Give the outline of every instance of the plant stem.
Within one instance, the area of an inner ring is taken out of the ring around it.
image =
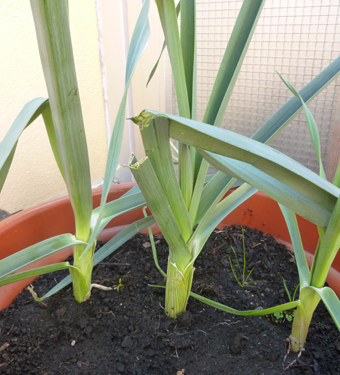
[[[297,308],[296,313],[294,317],[291,336],[290,337],[290,344],[291,350],[296,352],[300,351],[303,347],[305,343],[307,337],[308,331],[313,314],[320,300],[319,295],[313,290],[309,288],[302,288],[300,294],[299,299],[301,303]]]
[[[165,305],[165,311],[167,315],[175,319],[179,313],[180,314],[185,311],[191,288],[192,284],[194,269],[192,265],[188,267],[185,271],[178,268],[176,264],[172,261],[171,250],[168,261],[167,276],[166,286]]]
[[[91,285],[93,265],[93,258],[95,246],[95,241],[87,253],[81,258],[80,258],[84,251],[87,245],[74,245],[74,266],[80,271],[76,273],[71,271],[71,275],[73,283],[74,296],[76,300],[80,303],[85,301],[90,297]]]

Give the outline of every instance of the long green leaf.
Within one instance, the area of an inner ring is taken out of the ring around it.
[[[14,274],[0,279],[0,286],[3,286],[11,283],[29,278],[38,276],[49,273],[54,272],[61,270],[73,268],[72,267],[69,263],[70,262],[62,262],[64,263],[59,263],[45,266],[26,271]]]
[[[1,191],[5,181],[11,165],[19,138],[23,131],[24,131],[41,113],[44,119],[45,125],[53,152],[58,166],[61,173],[63,175],[59,152],[56,141],[55,132],[48,99],[44,98],[36,98],[26,104],[13,123],[9,130],[0,144],[0,191]]]
[[[260,142],[268,144],[275,139],[286,126],[298,113],[302,108],[302,103],[298,98],[292,97],[289,101],[284,104],[251,138]],[[310,82],[299,91],[299,94],[306,103],[310,101],[329,84],[340,74],[340,56],[320,73]],[[198,217],[201,217],[208,208],[210,204],[214,204],[218,198],[220,191],[214,187],[207,194],[203,193],[200,205]],[[337,176],[339,176],[334,183],[340,189],[340,168],[339,166]],[[226,178],[221,172],[217,172],[216,177],[222,175],[218,178],[224,179]],[[204,190],[208,188],[209,184],[204,188]],[[216,183],[212,179],[211,183]],[[223,185],[219,189],[223,189]]]
[[[249,164],[232,159],[202,151],[200,151],[202,154],[210,163],[223,172],[233,176],[246,182],[255,187],[277,201],[300,215],[322,227],[326,227],[330,219],[332,213],[331,209],[322,205],[306,195],[304,192],[300,192],[290,186],[287,181],[282,182],[273,177],[270,176]]]
[[[156,0],[160,19],[162,26],[172,68],[179,111],[180,115],[187,118],[191,118],[190,99],[188,95],[188,91],[185,68],[184,64],[182,47],[179,34],[175,5],[173,0]],[[188,146],[183,144],[179,144],[179,176],[180,186],[186,207],[189,207],[193,188],[192,163]]]
[[[138,162],[133,159],[130,163],[130,168],[155,219],[161,230],[164,237],[169,245],[170,249],[174,252],[173,257],[174,261],[180,269],[184,269],[184,266],[189,262],[191,255],[180,229],[172,212],[169,204],[150,162],[149,158],[145,158]]]
[[[1,191],[9,170],[14,154],[16,146],[20,136],[26,127],[30,125],[48,106],[48,99],[44,98],[36,98],[25,104],[25,105],[13,123],[3,139],[0,144],[0,191]]]
[[[230,97],[247,50],[263,7],[265,0],[245,0],[243,3],[230,38],[216,78],[203,120],[203,122],[211,125],[220,126]]]
[[[310,274],[308,265],[306,257],[304,251],[302,243],[298,225],[296,217],[294,212],[279,204],[281,210],[284,216],[288,229],[292,243],[297,266],[299,275],[300,285],[300,289],[308,285],[309,281]]]
[[[340,331],[340,303],[339,299],[333,290],[329,287],[319,288],[308,286],[308,288],[312,289],[320,296],[326,307],[333,319],[339,331]]]
[[[299,301],[295,301],[284,304],[269,308],[261,310],[248,310],[242,311],[231,308],[222,304],[201,296],[195,293],[190,292],[190,296],[191,296],[200,301],[208,305],[231,314],[245,316],[261,316],[275,313],[276,312],[284,311],[295,308],[295,307],[299,306],[300,302]]]
[[[56,135],[51,110],[49,105],[48,105],[42,114],[49,140],[54,156],[60,172],[63,178],[64,178],[64,174],[62,168],[61,158],[59,153]]]
[[[91,181],[87,148],[78,87],[76,76],[69,25],[69,15],[66,1],[31,0],[31,6],[34,19],[41,61],[47,87],[61,161],[65,181],[75,216],[77,238],[88,242],[90,231],[90,222],[92,207]]]
[[[157,5],[160,19],[167,47],[172,68],[180,116],[190,118],[190,108],[186,81],[184,64],[180,39],[177,21],[177,16],[174,1],[172,0],[155,0]]]
[[[101,230],[114,218],[124,213],[129,212],[135,209],[145,206],[145,200],[142,194],[140,193],[132,194],[127,196],[123,196],[118,199],[108,203],[105,205],[103,214],[99,229]],[[98,208],[93,211],[93,221],[96,222],[101,208]]]
[[[0,192],[1,192],[7,177],[11,164],[12,163],[16,148],[16,145],[15,145],[12,150],[11,152],[2,166],[2,167],[0,170]]]
[[[0,279],[8,275],[17,271],[22,268],[59,251],[65,248],[79,244],[84,244],[84,242],[77,240],[75,236],[71,234],[63,234],[48,239],[33,245],[14,254],[0,261]]]
[[[287,81],[278,73],[281,79],[289,90],[302,102],[303,108],[305,113],[306,119],[307,124],[311,139],[315,152],[319,165],[319,173],[322,178],[326,178],[323,166],[321,157],[321,153],[320,140],[318,130],[316,123],[312,114],[300,95],[291,84]]]
[[[148,226],[148,233],[152,251],[153,255],[154,262],[156,267],[160,273],[165,279],[166,275],[166,274],[162,269],[159,264],[158,260],[156,247],[153,234],[150,226]],[[143,213],[146,219],[148,216],[145,208],[143,208]]]
[[[337,167],[333,182],[333,184],[339,188],[340,188],[340,162],[339,162]]]
[[[248,138],[220,128],[214,127],[191,120],[167,114],[161,114],[170,119],[170,137],[198,148],[236,159],[251,164],[256,168],[294,189],[329,210],[332,211],[339,196],[339,189],[290,158],[266,145],[260,143]],[[159,113],[154,110],[149,113]],[[210,154],[211,158],[215,156]]]
[[[166,47],[166,41],[164,41],[163,44],[160,54],[160,55],[153,68],[150,73],[146,86],[148,86],[149,83],[153,77],[156,71],[163,53]],[[180,12],[180,2],[179,2],[176,7],[176,10],[177,18]]]
[[[170,145],[168,120],[165,118],[160,118],[156,126],[154,121],[152,119],[146,126],[142,126],[141,131],[145,152],[151,163],[154,171],[170,206],[172,212],[185,240],[188,241],[192,232],[192,227],[187,210],[178,182],[172,159],[172,155]]]
[[[260,128],[251,138],[263,143],[270,143],[299,112],[302,108],[302,104],[300,100],[294,96],[288,101],[264,124]],[[299,91],[299,94],[305,103],[309,102],[339,75],[340,71],[340,57],[335,60]]]
[[[202,196],[204,189],[204,185],[206,182],[207,173],[209,169],[210,165],[207,161],[203,159],[198,174],[195,179],[195,184],[190,204],[189,213],[190,218],[193,224],[197,223],[199,220],[197,217],[198,211],[201,207],[202,203],[205,202],[204,198]],[[210,196],[206,196],[206,203],[210,200]],[[197,151],[195,149],[196,153],[197,155]]]
[[[194,81],[196,74],[195,70],[196,40],[196,0],[181,0],[181,26],[180,30],[181,36],[181,45],[183,56],[184,69],[189,103],[190,109],[191,117],[192,119],[193,110],[196,94],[194,91]]]
[[[18,115],[3,139],[0,144],[0,170],[15,146],[18,140],[24,129],[28,126],[45,110],[48,105],[48,99],[44,98],[35,98],[29,102],[25,104],[25,105]]]
[[[200,222],[208,210],[218,203],[223,197],[224,193],[236,182],[236,179],[226,174],[221,172],[217,172],[208,182],[203,189],[197,212],[195,223]]]
[[[126,67],[125,86],[125,90],[120,105],[115,122],[111,138],[106,168],[105,172],[104,183],[99,213],[96,224],[93,229],[89,244],[98,236],[101,230],[101,222],[103,213],[109,190],[117,168],[122,143],[125,118],[127,95],[130,82],[138,61],[146,47],[150,34],[150,29],[148,19],[148,15],[150,4],[150,0],[145,0],[138,18],[130,43]],[[83,252],[86,253],[89,249],[89,247]]]
[[[324,234],[321,238],[319,244],[318,249],[313,260],[311,280],[310,285],[319,288],[323,287],[330,268],[337,253],[338,253],[340,246],[340,234],[339,230],[340,226],[340,197],[339,197],[334,208],[333,212],[326,230]]]
[[[230,98],[240,70],[250,42],[260,16],[265,0],[245,0],[242,5],[222,60],[209,100],[205,113],[202,122],[220,127]],[[203,159],[199,154],[196,154],[195,167],[195,180]]]

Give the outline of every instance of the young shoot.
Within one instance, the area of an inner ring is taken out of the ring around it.
[[[232,271],[236,281],[242,288],[246,285],[249,278],[254,269],[254,266],[245,278],[246,262],[245,246],[244,235],[244,230],[242,226],[242,238],[243,258],[243,269],[241,270],[237,255],[232,245],[231,247],[234,254],[237,265],[241,278],[241,280],[240,281],[233,266],[230,256],[228,256],[231,268]],[[250,283],[255,283],[255,281],[251,281]]]
[[[272,315],[274,315],[276,319],[276,323],[280,322],[284,322],[285,320],[292,321],[293,317],[295,316],[296,310],[294,309],[295,310],[290,310],[277,312]],[[295,301],[296,294],[299,288],[300,284],[297,285],[294,291],[293,296],[292,298],[291,295],[286,284],[285,279],[281,276],[285,290],[287,294],[289,301],[291,302]]]
[[[122,279],[120,278],[119,277],[119,281],[118,285],[114,286],[114,289],[117,290],[118,293],[120,288],[121,289],[125,287],[122,283]]]

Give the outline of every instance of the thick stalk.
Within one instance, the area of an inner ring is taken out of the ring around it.
[[[71,271],[72,282],[73,280],[73,286],[74,296],[77,301],[81,303],[88,299],[90,296],[92,275],[93,265],[93,258],[95,246],[96,241],[90,248],[83,257],[81,257],[87,245],[74,245],[74,266],[80,271],[76,273]]]
[[[175,319],[179,313],[180,314],[184,312],[186,308],[187,303],[191,289],[193,277],[194,268],[192,265],[187,268],[185,272],[177,267],[176,263],[172,261],[171,250],[170,253],[168,262],[167,275],[166,287],[165,302],[165,311],[167,315]]]
[[[290,344],[291,350],[296,352],[300,351],[303,347],[305,343],[313,314],[320,300],[319,295],[313,290],[309,288],[302,288],[299,299],[301,303],[297,308],[294,318],[293,322],[292,331],[290,338]]]

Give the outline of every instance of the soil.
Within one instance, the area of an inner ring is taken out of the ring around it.
[[[305,349],[299,357],[291,352],[286,359],[287,341],[291,327],[288,314],[279,320],[272,315],[260,317],[246,317],[230,315],[203,304],[193,298],[189,299],[187,311],[174,321],[164,315],[164,289],[152,287],[148,284],[164,285],[164,281],[155,267],[147,237],[139,234],[96,268],[93,275],[93,282],[117,288],[110,291],[94,289],[90,301],[80,304],[74,301],[71,289],[67,288],[41,303],[34,302],[26,289],[10,307],[0,312],[0,374],[32,374],[54,375],[77,374],[105,375],[112,374],[157,375],[273,374],[340,374],[340,337],[339,332],[323,305],[319,305],[314,315]],[[230,267],[228,255],[236,263],[231,246],[235,249],[241,268],[243,263],[242,234],[240,226],[214,232],[197,260],[194,278],[193,291],[239,310],[259,309],[287,302],[288,298],[281,276],[285,279],[288,289],[292,295],[298,283],[296,268],[292,254],[282,245],[277,243],[272,237],[245,227],[244,232],[246,255],[246,276],[253,267],[255,268],[243,289],[236,281]],[[63,275],[54,274],[44,276],[34,282],[35,292],[41,295],[48,291]],[[166,271],[167,245],[161,236],[156,236],[159,261],[162,268]]]

